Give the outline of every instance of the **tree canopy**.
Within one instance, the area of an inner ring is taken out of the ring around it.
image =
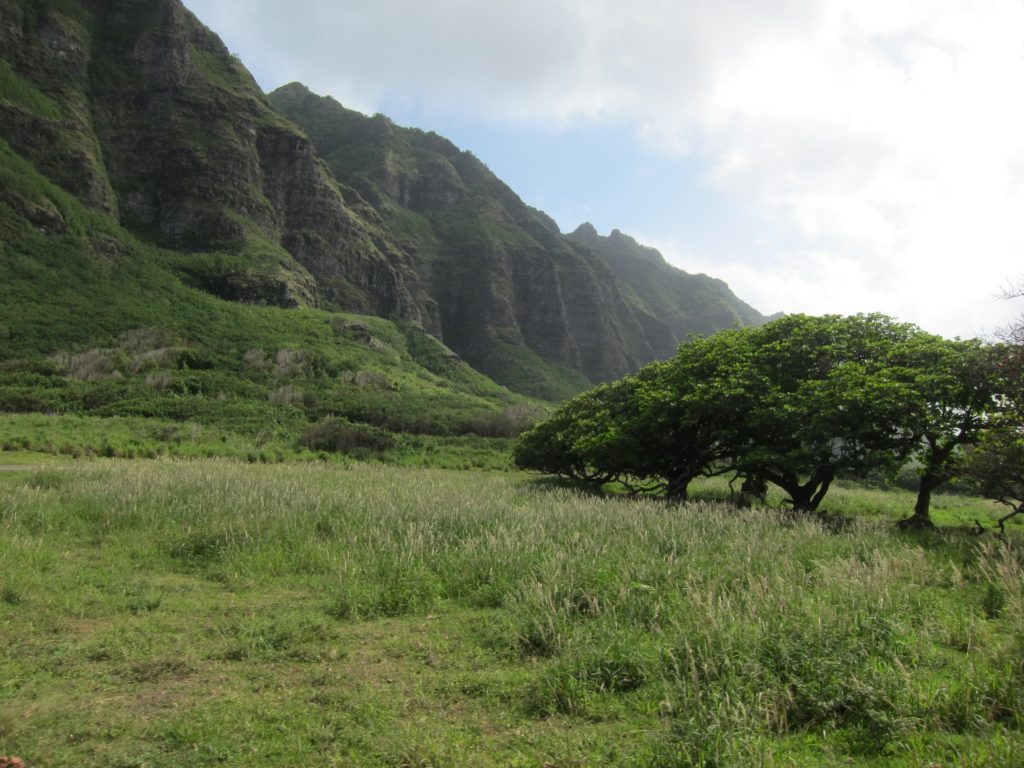
[[[998,521],[1001,532],[1007,520],[1019,514],[1024,514],[1024,317],[1020,317],[1001,333],[1002,343],[993,349],[990,361],[1000,379],[1002,392],[998,411],[982,433],[965,452],[959,463],[959,470],[978,487],[983,494],[1009,507],[1010,511]],[[1007,298],[1018,298],[1024,295],[1024,290],[1018,289],[1007,293]]]
[[[768,480],[783,489],[796,509],[816,511],[836,477],[894,472],[912,458],[921,465],[921,486],[915,518],[927,520],[930,492],[954,475],[961,447],[976,442],[999,407],[1002,376],[995,349],[977,342],[948,341],[882,315],[822,316],[792,315],[760,327],[725,331],[683,344],[673,359],[648,365],[633,376],[598,387],[570,401],[522,437],[514,456],[519,466],[593,483],[620,482],[632,490],[664,492],[668,497],[685,498],[690,481],[703,474],[732,472],[757,486]]]

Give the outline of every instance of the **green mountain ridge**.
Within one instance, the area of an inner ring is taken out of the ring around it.
[[[354,112],[295,83],[265,96],[242,63],[177,0],[0,0],[0,168],[7,180],[0,191],[3,273],[0,360],[79,352],[140,327],[161,328],[214,350],[230,347],[212,329],[234,338],[231,355],[242,354],[244,330],[224,323],[321,323],[335,313],[369,314],[434,337],[478,371],[516,391],[554,400],[671,354],[687,334],[764,320],[716,280],[685,274],[661,262],[652,274],[633,274],[651,255],[630,239],[565,236],[548,216],[526,205],[480,161],[442,137]],[[479,379],[469,388],[486,392],[484,410],[515,401]],[[437,385],[473,377],[422,370]]]
[[[549,216],[526,205],[479,160],[438,135],[397,126],[383,116],[367,117],[294,82],[269,94],[270,103],[304,130],[336,176],[368,199],[393,231],[409,233],[406,249],[418,255],[417,270],[440,310],[441,327],[433,330],[473,365],[502,381],[502,368],[489,358],[504,339],[521,343],[546,358],[582,371],[593,382],[617,377],[654,358],[670,356],[689,334],[763,322],[763,316],[736,298],[722,281],[689,275],[668,265],[658,253],[617,234],[609,238],[563,236]],[[487,297],[483,307],[472,307],[471,300]],[[661,269],[650,271],[652,258]]]
[[[592,225],[585,223],[567,236],[569,240],[586,246],[608,264],[617,278],[630,288],[648,316],[656,317],[665,325],[672,336],[674,348],[692,334],[707,335],[724,328],[764,324],[766,317],[736,297],[724,281],[702,274],[690,274],[670,265],[657,250],[640,244],[629,236],[615,229],[606,237],[600,236]]]
[[[389,308],[380,303],[404,290],[394,245],[353,210],[364,203],[350,190],[351,206],[298,129],[275,114],[226,51],[218,61],[231,68],[230,89],[211,84],[198,64],[152,93],[142,93],[146,77],[132,75],[112,39],[131,38],[140,57],[161,59],[149,43],[166,52],[166,36],[177,30],[182,63],[203,59],[202,48],[220,45],[175,4],[0,2],[0,110],[9,118],[0,123],[0,411],[99,417],[138,417],[170,436],[176,423],[190,421],[212,429],[217,451],[289,451],[309,424],[335,424],[335,436],[375,443],[374,428],[396,433],[451,435],[500,433],[525,405],[524,400],[471,368],[422,328],[411,301]],[[46,450],[112,450],[103,432],[38,440]],[[238,124],[206,127],[207,112],[242,105]],[[173,179],[139,171],[183,151]],[[389,319],[340,312],[328,290],[344,290],[353,309],[389,315]],[[236,186],[230,171],[237,163],[249,170],[252,184]],[[172,122],[164,131],[147,123],[150,109]],[[288,168],[305,174],[315,192],[304,194]],[[338,280],[317,282],[317,266],[336,271]],[[301,248],[322,238],[316,261]],[[131,132],[149,130],[149,150]],[[183,104],[180,113],[159,99]],[[57,421],[43,432],[61,433]]]

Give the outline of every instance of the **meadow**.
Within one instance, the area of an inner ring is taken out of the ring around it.
[[[20,755],[29,766],[727,766],[1016,766],[1024,752],[1024,566],[1018,527],[1005,540],[952,528],[912,535],[896,534],[891,523],[907,511],[900,504],[852,519],[816,519],[773,510],[736,509],[711,497],[674,507],[655,500],[589,495],[523,474],[324,462],[256,464],[220,459],[82,459],[0,472],[0,755]],[[969,501],[962,514],[972,518],[984,502]]]

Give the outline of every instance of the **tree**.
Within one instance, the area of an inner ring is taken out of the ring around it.
[[[917,328],[880,315],[865,315],[849,317],[791,315],[755,331],[750,367],[744,379],[753,396],[752,406],[736,437],[735,466],[742,475],[767,479],[785,490],[796,510],[816,511],[836,477],[841,473],[862,476],[872,471],[895,469],[911,448],[911,439],[905,424],[908,385],[890,364],[891,351],[920,332]]]
[[[874,472],[894,472],[913,454],[920,459],[923,469],[916,516],[926,518],[932,490],[951,477],[958,448],[975,440],[987,421],[998,379],[989,349],[976,342],[949,342],[882,315],[812,317],[794,314],[759,328],[724,331],[683,344],[674,359],[649,365],[633,376],[598,387],[564,404],[552,417],[524,435],[515,453],[518,465],[598,484],[616,479],[635,491],[662,492],[673,498],[686,498],[689,483],[698,475],[732,471],[745,478],[744,488],[756,494],[768,480],[782,488],[796,510],[816,511],[838,475],[862,476]]]
[[[601,385],[563,404],[552,416],[523,435],[514,450],[514,460],[521,468],[537,470],[596,485],[618,481],[634,492],[662,493],[673,499],[685,499],[689,483],[722,455],[717,441],[716,420],[700,402],[700,395],[692,388],[680,389],[681,379],[686,376],[685,366],[675,361],[651,363],[635,375],[610,384]]]
[[[1016,515],[1024,513],[1024,425],[1019,414],[1005,415],[973,446],[967,451],[962,463],[962,469],[965,476],[977,483],[983,495],[1008,506],[1011,511],[996,521],[1001,533],[1005,531],[1005,523]]]
[[[997,401],[999,409],[991,420],[985,433],[967,451],[962,463],[962,469],[965,476],[977,483],[984,495],[1010,507],[1010,512],[996,521],[1002,533],[1005,529],[1005,523],[1016,515],[1024,513],[1024,317],[1019,317],[1016,321],[1000,332],[1001,344],[993,348],[994,365],[1000,378],[1001,391]],[[1003,293],[1006,299],[1024,296],[1024,289],[1017,287]]]
[[[957,475],[963,447],[977,443],[1000,408],[1004,379],[1001,361],[1004,350],[976,341],[951,341],[920,333],[898,351],[913,396],[906,403],[917,447],[913,453],[921,465],[919,487],[913,515],[899,523],[901,528],[931,527],[930,502],[933,491]]]
[[[736,427],[750,407],[749,391],[745,381],[746,363],[749,358],[749,331],[720,331],[709,338],[695,338],[683,345],[672,360],[647,366],[636,376],[629,422],[623,425],[622,434],[635,449],[630,455],[636,459],[629,467],[630,476],[646,481],[643,491],[663,491],[670,498],[679,500],[687,498],[689,485],[696,477],[728,471],[734,450]]]
[[[610,396],[610,385],[603,385],[564,402],[551,416],[522,434],[514,449],[514,461],[519,467],[555,475],[578,481],[600,485],[615,479],[619,473],[617,469],[596,464],[586,450],[587,441],[595,434],[611,426],[610,417],[603,401]]]

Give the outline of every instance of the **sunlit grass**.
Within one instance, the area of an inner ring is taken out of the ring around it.
[[[782,513],[701,502],[673,508],[657,501],[585,496],[518,476],[365,465],[273,465],[158,459],[151,461],[85,461],[0,475],[0,754],[18,754],[34,765],[718,765],[1011,765],[1024,747],[1024,561],[1018,544],[956,531],[907,536],[896,533],[885,515],[836,527]]]
[[[831,487],[821,506],[821,511],[826,514],[894,522],[910,516],[914,509],[916,494],[908,490],[896,487],[883,489],[867,487],[855,482],[840,481]],[[931,518],[936,525],[948,527],[975,527],[977,521],[990,528],[994,528],[995,521],[1007,513],[1008,508],[993,501],[963,494],[940,492],[933,494],[931,502]],[[739,491],[740,481],[732,483],[725,477],[697,478],[690,486],[690,496],[695,500],[728,502]],[[769,507],[784,508],[786,496],[782,490],[773,485],[769,489],[766,503]],[[1008,524],[1008,529],[1024,531],[1024,519],[1013,519]]]

